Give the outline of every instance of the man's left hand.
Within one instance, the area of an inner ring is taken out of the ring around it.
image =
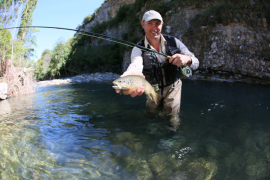
[[[169,62],[177,66],[178,67],[185,65],[192,63],[190,62],[192,61],[190,56],[182,54],[174,54],[169,60]]]
[[[131,95],[131,97],[140,96],[144,93],[144,87],[142,86],[138,86],[138,89],[136,90],[129,89],[127,90],[122,90],[122,93],[127,95]],[[132,68],[128,70],[123,73],[120,77],[121,78],[128,75],[138,75],[144,78],[145,80],[145,77],[142,72],[135,68]],[[116,89],[116,91],[115,89],[116,93],[120,93],[120,89]]]

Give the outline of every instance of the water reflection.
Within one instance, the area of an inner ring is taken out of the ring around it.
[[[40,88],[36,94],[15,98],[0,102],[1,117],[0,150],[0,179],[156,179],[269,179],[270,144],[269,123],[269,87],[256,85],[184,81],[180,117],[181,121],[165,118],[161,115],[148,115],[145,106],[145,96],[134,98],[116,94],[109,84],[97,83],[70,85],[49,86]]]

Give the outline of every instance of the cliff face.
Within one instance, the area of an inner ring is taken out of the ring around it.
[[[213,28],[202,27],[192,34],[186,35],[182,38],[188,47],[197,55],[200,60],[200,68],[198,72],[198,78],[207,79],[212,77],[217,78],[222,78],[233,81],[242,81],[253,82],[255,81],[269,84],[270,76],[270,63],[269,59],[267,60],[260,55],[261,52],[269,52],[270,47],[269,39],[270,39],[270,35],[269,31],[263,29],[253,28],[241,24],[233,23],[231,25],[225,26],[220,25]]]
[[[85,26],[85,30],[86,29],[93,26],[94,25],[98,22],[101,23],[105,21],[108,21],[115,17],[120,7],[126,4],[134,3],[137,0],[106,0],[101,6],[95,14],[93,19]]]
[[[204,13],[210,8],[216,6],[223,1],[216,1],[207,1],[201,4],[189,3],[181,6],[168,9],[165,15],[163,15],[164,20],[163,33],[172,35],[180,39],[198,58],[200,62],[200,66],[198,70],[194,71],[193,79],[219,79],[227,81],[236,81],[257,82],[270,84],[270,40],[269,23],[265,17],[260,18],[260,15],[247,7],[240,8],[242,14],[238,14],[228,23],[219,23],[212,14],[208,20],[214,19],[214,25],[200,25],[201,17],[197,15]],[[107,0],[100,8],[93,19],[86,27],[91,27],[97,22],[101,22],[109,20],[115,16],[120,6],[124,4],[134,3],[136,0]],[[122,33],[124,33],[126,29],[125,23],[121,23],[115,28],[108,29],[103,33],[110,36],[120,38]],[[126,52],[122,62],[123,70],[126,69],[130,61],[130,52]],[[251,25],[244,20],[250,18],[245,16],[252,16],[256,21]],[[142,16],[147,9],[144,6],[138,16]],[[161,0],[165,3],[171,0]],[[253,4],[255,0],[249,2]],[[265,6],[270,6],[266,2]],[[142,36],[140,33],[138,36]],[[138,21],[138,26],[140,25]]]

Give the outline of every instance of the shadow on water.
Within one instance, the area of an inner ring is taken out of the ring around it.
[[[0,123],[1,127],[0,140],[0,179],[155,179],[184,179],[188,180],[199,179],[266,179],[270,177],[269,171],[270,151],[269,115],[270,101],[269,86],[215,82],[189,81],[183,80],[181,111],[180,116],[181,122],[176,132],[168,129],[168,120],[163,117],[147,114],[145,106],[145,95],[135,98],[116,94],[109,84],[98,83],[75,84],[39,87],[37,94],[14,98],[0,102]]]

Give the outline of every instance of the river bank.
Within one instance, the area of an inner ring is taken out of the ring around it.
[[[104,72],[106,73],[101,73],[83,74],[77,75],[77,76],[60,79],[49,80],[41,81],[37,82],[37,86],[55,85],[65,84],[74,83],[81,83],[94,81],[101,82],[111,82],[116,79],[120,77],[120,75],[118,74],[113,73],[109,72]]]
[[[120,77],[120,74],[118,74],[110,72],[100,73],[102,72],[98,72],[96,73],[86,74],[82,74],[72,77],[57,79],[41,81],[37,82],[37,86],[56,85],[74,83],[81,83],[94,81],[99,82],[105,82],[109,83],[116,79]],[[212,75],[202,73],[195,71],[193,75],[189,78],[185,77],[181,77],[181,79],[197,80],[208,81],[213,81],[228,82],[232,83],[236,82],[240,82],[252,84],[260,84],[269,85],[270,83],[269,81],[266,81],[262,79],[246,77],[238,74],[232,75],[224,73],[210,74]]]

